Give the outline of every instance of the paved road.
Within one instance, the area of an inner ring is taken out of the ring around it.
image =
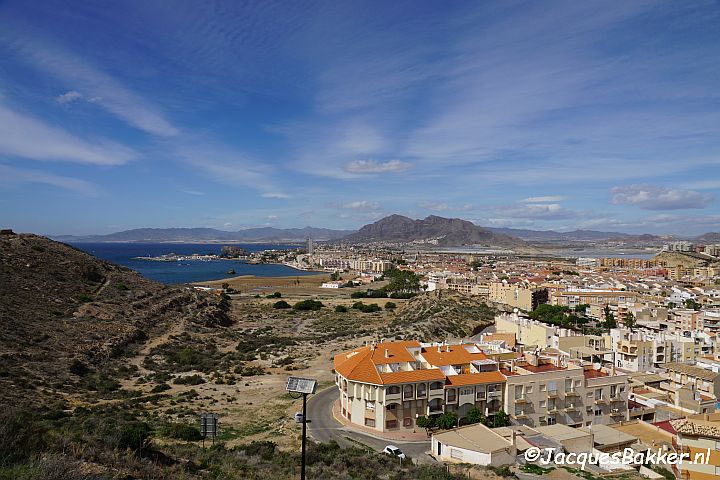
[[[435,460],[425,453],[430,450],[430,442],[412,443],[395,440],[386,440],[373,437],[346,427],[337,421],[332,415],[332,406],[339,395],[337,388],[333,386],[310,397],[307,405],[308,431],[310,436],[318,442],[328,442],[334,439],[340,446],[348,446],[355,445],[359,442],[379,452],[390,443],[398,447],[408,456],[419,463],[435,463]]]

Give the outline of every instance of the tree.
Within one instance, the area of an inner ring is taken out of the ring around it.
[[[510,426],[510,418],[508,414],[501,410],[493,415],[492,427],[494,428]]]
[[[283,300],[276,302],[273,304],[273,308],[278,309],[286,309],[291,308],[290,304]]]
[[[436,417],[436,423],[439,429],[445,429],[445,430],[454,428],[458,426],[458,419],[459,421],[458,415],[454,412],[446,412]]]
[[[632,312],[628,312],[628,313],[625,320],[625,326],[632,331],[635,327],[637,323],[634,315]]]
[[[409,270],[399,270],[394,268],[385,272],[385,277],[390,278],[390,282],[386,285],[385,290],[390,292],[414,293],[420,291],[420,276]]]
[[[342,305],[337,305],[335,308],[335,312],[340,313],[344,313],[348,311],[347,307],[346,307]]]
[[[333,272],[330,276],[330,280],[333,281],[337,281],[341,279],[340,274],[339,272]]]
[[[430,416],[419,416],[416,420],[416,425],[421,428],[424,428],[429,436],[431,430],[437,427],[436,417]]]
[[[605,305],[607,306],[604,309],[604,327],[608,329],[616,328],[617,327],[617,323],[614,315],[612,311],[611,310],[609,305]]]
[[[395,309],[397,305],[393,302],[388,301],[388,302],[385,303],[384,308],[387,310],[393,310]]]
[[[481,423],[485,424],[488,421],[483,413],[477,406],[473,406],[468,412],[466,416],[466,420],[468,424],[472,424]]]

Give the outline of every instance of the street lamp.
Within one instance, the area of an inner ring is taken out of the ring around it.
[[[287,392],[302,394],[303,401],[302,420],[302,442],[301,465],[301,480],[305,480],[306,452],[306,426],[308,421],[307,419],[306,412],[307,394],[314,394],[316,390],[317,382],[315,379],[311,379],[298,377],[289,377],[286,387]]]

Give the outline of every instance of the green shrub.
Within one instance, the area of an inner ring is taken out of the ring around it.
[[[174,384],[185,385],[197,385],[201,384],[206,383],[206,379],[197,374],[187,376],[183,376],[175,378],[173,382]]]
[[[69,371],[73,374],[81,377],[87,375],[91,371],[83,362],[78,359],[74,359],[71,363],[69,367]]]
[[[335,308],[335,312],[340,313],[344,313],[348,311],[347,307],[346,307],[342,305],[337,305]]]
[[[157,385],[151,389],[151,393],[159,393],[165,391],[170,390],[172,387],[166,383],[162,383],[162,384]]]
[[[175,422],[167,424],[160,429],[160,434],[165,437],[179,440],[190,441],[198,441],[203,439],[200,431],[196,426],[185,423]]]
[[[276,302],[273,304],[273,308],[278,309],[287,309],[291,308],[291,305],[287,302],[283,300]]]
[[[309,299],[298,302],[291,307],[296,310],[307,311],[315,311],[319,310],[324,306],[322,302],[315,300]]]

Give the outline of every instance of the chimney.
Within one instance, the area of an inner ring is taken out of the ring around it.
[[[443,352],[442,351],[442,345],[439,343],[438,342],[437,351],[439,353]]]
[[[511,439],[512,445],[513,447],[517,447],[516,440],[516,432],[515,430],[511,430]]]
[[[389,349],[385,349],[385,358],[390,358]]]

